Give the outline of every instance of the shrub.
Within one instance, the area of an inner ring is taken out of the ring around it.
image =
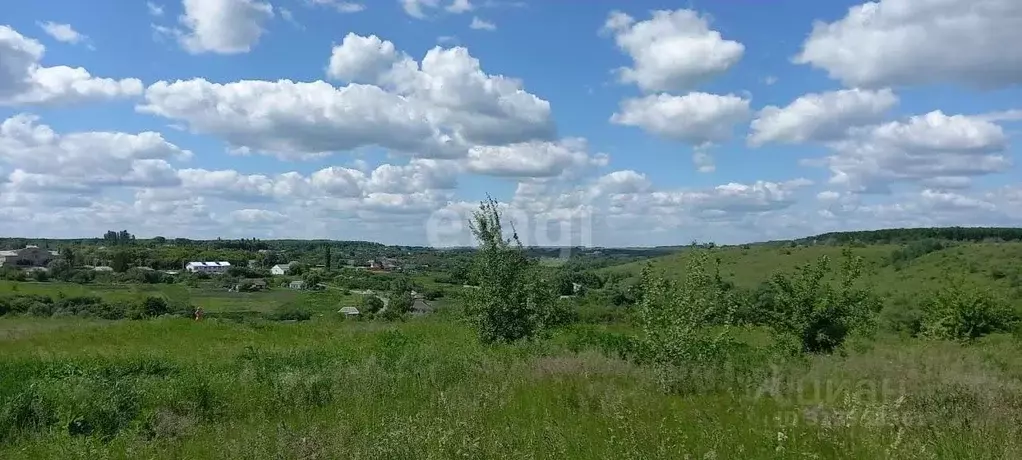
[[[363,295],[359,307],[360,312],[367,314],[374,314],[379,311],[384,307],[384,302],[380,298],[375,295]]]
[[[474,256],[475,270],[480,288],[471,293],[467,311],[477,329],[481,341],[485,343],[500,342],[512,342],[537,336],[548,326],[545,322],[553,317],[548,311],[553,303],[553,291],[538,275],[539,267],[537,262],[527,256],[512,225],[512,238],[504,238],[500,212],[497,202],[490,198],[480,204],[480,208],[474,215],[471,229],[479,244],[479,249]]]
[[[684,278],[679,284],[655,275],[649,265],[643,270],[641,283],[643,294],[640,304],[643,328],[645,334],[643,347],[647,350],[660,384],[664,390],[676,389],[683,367],[705,366],[719,356],[719,352],[733,342],[728,327],[735,311],[734,298],[724,291],[718,278],[709,273],[710,258],[706,251],[699,251],[692,256]],[[712,331],[709,326],[723,324],[724,328],[719,331]]]
[[[410,311],[414,301],[408,292],[395,292],[390,294],[389,299],[389,303],[387,307],[388,312],[392,311],[400,315]]]
[[[404,315],[397,310],[392,309],[388,307],[386,310],[380,311],[375,314],[375,317],[387,321],[393,321],[403,319]]]
[[[441,298],[445,295],[443,289],[427,289],[422,294],[424,299],[432,301]]]
[[[153,296],[148,296],[140,302],[136,303],[129,308],[128,317],[132,319],[144,319],[157,317],[166,314],[170,313],[170,309],[166,301],[163,297]]]
[[[839,287],[835,287],[823,280],[829,271],[829,258],[825,255],[816,262],[800,267],[791,277],[777,273],[772,280],[774,290],[773,309],[778,313],[774,318],[773,327],[779,332],[800,343],[802,351],[810,353],[830,352],[842,344],[852,331],[868,332],[875,323],[875,317],[881,306],[879,299],[875,297],[869,288],[855,287],[862,273],[862,259],[851,254],[850,250],[845,248]]]
[[[917,305],[910,303],[908,299],[904,297],[896,297],[891,304],[882,310],[880,317],[881,326],[885,329],[897,333],[915,337],[921,333],[923,326],[924,311]]]
[[[306,321],[311,319],[311,313],[306,310],[294,305],[286,304],[278,307],[269,315],[269,319],[280,321]]]
[[[1005,302],[988,291],[974,286],[964,285],[960,280],[949,280],[946,285],[924,304],[924,312],[922,322],[922,332],[925,337],[951,340],[970,341],[991,333],[1010,331],[1019,321],[1018,315]]]

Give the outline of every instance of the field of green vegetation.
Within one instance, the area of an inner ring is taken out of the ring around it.
[[[0,280],[0,297],[7,295],[35,295],[63,297],[81,297],[96,296],[108,302],[131,301],[151,296],[157,296],[203,308],[207,313],[267,313],[289,306],[299,306],[312,313],[335,312],[342,307],[356,305],[360,297],[351,295],[347,290],[331,289],[320,291],[300,291],[279,287],[257,292],[229,292],[224,288],[208,286],[192,287],[180,284],[91,284],[85,285],[60,282],[17,282]]]
[[[64,319],[4,319],[0,336],[0,389],[5,403],[0,418],[0,458],[588,458],[915,458],[1018,458],[1022,453],[1022,353],[1011,337],[989,337],[971,346],[942,342],[883,340],[837,355],[821,356],[758,369],[751,362],[730,371],[696,375],[698,382],[687,394],[664,394],[647,368],[600,351],[587,337],[598,336],[599,329],[567,329],[540,343],[482,346],[468,327],[444,320],[416,320],[395,324],[315,320],[305,323],[222,323],[169,319],[107,322]]]
[[[0,281],[0,458],[289,458],[446,459],[683,458],[1022,459],[1022,333],[1019,310],[1022,243],[926,238],[809,245],[804,242],[727,247],[693,247],[642,262],[619,264],[595,259],[548,266],[502,237],[496,207],[482,208],[478,251],[455,262],[431,261],[445,268],[406,274],[373,274],[323,271],[326,290],[294,291],[273,286],[266,292],[229,292],[211,279],[171,283]],[[395,311],[346,319],[336,311],[343,305],[361,305],[365,297],[348,292],[355,282],[360,288],[382,286],[393,303],[413,287],[444,293],[438,312],[420,316]],[[204,322],[186,318],[194,305],[212,313]],[[292,310],[312,313],[298,316],[273,313]]]

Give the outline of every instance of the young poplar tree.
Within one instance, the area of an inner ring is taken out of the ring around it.
[[[511,238],[505,238],[498,203],[489,196],[474,214],[470,227],[479,245],[474,261],[479,287],[473,294],[468,312],[478,330],[480,338],[485,343],[514,341],[532,338],[543,331],[553,299],[552,291],[538,276],[538,263],[526,256],[513,225]]]

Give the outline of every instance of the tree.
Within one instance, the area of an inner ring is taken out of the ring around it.
[[[332,268],[332,258],[331,249],[330,245],[326,245],[324,249],[324,264],[326,269],[329,270]]]
[[[121,273],[126,271],[128,267],[129,261],[128,263],[129,257],[126,251],[119,250],[113,254],[111,264],[111,268],[116,272]]]
[[[384,302],[380,298],[375,295],[366,295],[362,297],[360,304],[360,309],[363,313],[370,314],[376,313],[384,307]]]
[[[677,282],[655,275],[649,265],[642,271],[641,282],[642,297],[639,303],[644,333],[644,347],[648,353],[659,382],[665,390],[671,390],[681,384],[685,373],[677,370],[721,363],[721,353],[734,342],[727,326],[731,325],[737,301],[723,290],[722,285],[711,270],[713,262],[705,249],[697,249],[690,260],[683,279]],[[710,326],[725,325],[718,331],[714,331]]]
[[[323,281],[322,274],[318,271],[310,270],[302,275],[302,279],[306,285],[306,289],[312,289]]]
[[[871,332],[882,304],[869,287],[858,286],[863,267],[863,258],[854,256],[847,247],[843,252],[843,260],[839,283],[836,287],[824,280],[829,271],[829,258],[825,255],[816,262],[801,267],[790,277],[779,273],[771,280],[773,293],[772,304],[774,329],[801,343],[802,351],[809,353],[829,353],[841,345],[851,332]]]
[[[65,258],[59,258],[51,261],[48,265],[51,276],[62,281],[67,281],[73,275],[70,263]]]
[[[398,292],[392,293],[389,297],[389,303],[387,307],[387,311],[392,311],[396,313],[403,314],[411,311],[414,302],[410,294],[407,292]]]
[[[69,266],[73,267],[75,264],[75,255],[73,249],[69,246],[65,246],[60,249],[60,258],[68,263]]]
[[[474,258],[475,270],[480,288],[472,293],[468,311],[477,327],[479,336],[484,343],[509,342],[532,338],[544,330],[554,300],[553,291],[538,277],[539,267],[536,261],[527,257],[512,223],[512,238],[504,238],[499,204],[489,196],[486,201],[481,202],[479,210],[475,212],[470,226],[479,246]]]
[[[937,291],[932,298],[925,302],[921,327],[924,337],[939,339],[965,341],[971,341],[991,333],[1011,331],[1019,322],[1019,316],[1008,303],[988,290],[966,284],[958,278],[950,278],[943,283],[944,287]]]

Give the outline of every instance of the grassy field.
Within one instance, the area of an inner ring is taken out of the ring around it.
[[[884,333],[868,339],[855,335],[834,354],[788,354],[774,342],[779,336],[766,327],[734,326],[735,344],[713,349],[712,362],[675,371],[682,384],[666,392],[645,355],[634,353],[642,332],[630,321],[565,326],[538,340],[510,345],[483,345],[455,309],[401,321],[350,321],[333,312],[360,299],[339,289],[308,293],[277,288],[257,293],[235,293],[209,286],[0,282],[0,295],[39,294],[56,297],[94,295],[111,302],[158,295],[200,306],[210,312],[268,312],[293,305],[315,313],[310,321],[269,321],[274,315],[212,318],[201,322],[168,316],[134,321],[61,316],[33,317],[9,314],[0,318],[0,459],[72,458],[485,459],[710,459],[878,459],[1022,459],[1022,333],[989,335],[968,344]],[[968,244],[892,258],[903,246],[879,245],[853,249],[866,260],[868,280],[888,303],[907,298],[916,301],[941,286],[950,273],[1018,302],[1022,276],[1022,243]],[[742,287],[753,288],[776,271],[788,272],[825,254],[839,263],[840,247],[754,247],[715,248],[722,274]],[[683,277],[690,252],[653,259],[652,264],[668,277]],[[634,278],[645,263],[607,268]]]
[[[393,324],[318,320],[295,324],[203,322],[166,318],[148,321],[2,318],[0,326],[0,458],[364,458],[368,459],[531,458],[865,458],[1022,458],[1022,348],[1009,337],[990,337],[972,347],[940,342],[880,340],[868,346],[851,347],[847,355],[822,356],[749,370],[701,375],[703,384],[687,395],[669,395],[658,390],[646,369],[577,344],[578,330],[567,331],[539,344],[483,347],[469,329],[453,322],[425,319]]]
[[[897,245],[874,245],[851,249],[855,255],[862,256],[867,265],[866,278],[885,299],[916,299],[937,289],[948,276],[960,277],[967,283],[990,288],[1022,305],[1022,265],[1022,243],[963,243],[952,247],[932,252],[896,265],[887,262],[892,253],[904,246]],[[816,260],[823,255],[829,256],[833,267],[839,267],[843,248],[832,246],[782,247],[753,246],[748,248],[734,247],[716,248],[713,253],[721,262],[721,274],[739,286],[752,288],[777,272],[791,272],[797,267]],[[668,276],[682,277],[692,251],[683,251],[676,254],[603,269],[604,273],[621,273],[635,277],[647,263]]]
[[[261,292],[229,292],[223,288],[209,286],[191,287],[181,284],[92,284],[84,285],[52,281],[43,283],[4,281],[0,280],[0,296],[7,294],[36,294],[48,296],[97,296],[107,301],[132,300],[152,295],[182,300],[212,313],[233,312],[270,312],[283,305],[298,305],[314,313],[335,312],[344,306],[355,305],[359,297],[348,294],[345,290],[330,289],[323,291],[298,291],[277,287]]]

